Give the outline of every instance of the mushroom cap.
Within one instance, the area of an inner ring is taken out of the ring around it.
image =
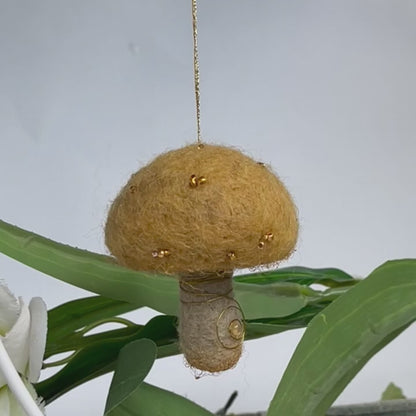
[[[203,272],[218,272],[273,264],[288,257],[294,249],[298,233],[297,211],[290,195],[278,177],[265,165],[257,162],[235,149],[216,145],[205,144],[201,147],[194,144],[161,155],[132,175],[111,206],[105,228],[105,241],[110,251],[121,264],[133,269],[160,272],[168,274],[185,274]]]

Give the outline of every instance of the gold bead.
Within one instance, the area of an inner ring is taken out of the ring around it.
[[[264,248],[266,243],[268,243],[272,241],[274,237],[273,233],[269,232],[270,233],[267,233],[261,237],[258,244],[258,248],[262,249]]]
[[[195,175],[191,175],[190,179],[189,184],[191,188],[195,188],[206,183],[207,181],[207,179],[203,176],[198,177]]]
[[[199,150],[204,148],[204,144],[200,143],[199,143],[197,147]]]
[[[234,319],[234,320],[230,322],[228,329],[229,333],[230,333],[231,337],[237,340],[241,340],[243,338],[244,334],[244,327],[242,323],[239,319]]]
[[[258,165],[264,167],[266,166],[265,163],[261,162],[257,162]]]
[[[130,185],[129,188],[130,193],[135,193],[137,190],[137,186],[135,185]]]
[[[156,258],[160,258],[167,257],[170,255],[170,251],[166,249],[161,249],[163,250],[156,250],[152,252],[152,257]]]
[[[231,251],[228,253],[227,254],[228,259],[232,261],[236,259],[236,255],[235,252]]]
[[[268,241],[272,241],[274,237],[273,233],[270,232],[268,233],[264,236],[264,238],[267,242]]]
[[[195,188],[198,186],[198,180],[196,176],[197,175],[191,175],[189,183],[190,187]]]

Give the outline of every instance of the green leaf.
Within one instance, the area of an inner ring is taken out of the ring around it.
[[[78,338],[70,335],[68,340],[61,344],[57,352],[79,350],[59,372],[35,385],[38,394],[42,396],[48,404],[70,390],[90,380],[114,370],[117,358],[121,349],[126,345],[136,340],[146,338],[152,340],[158,347],[157,354],[159,358],[179,353],[177,339],[176,318],[171,316],[157,316],[149,321],[145,326],[135,325],[131,327],[108,331],[104,333],[84,336],[77,334]]]
[[[66,334],[62,334],[62,338],[51,342],[48,334],[48,339],[45,357],[47,358],[60,353],[77,350],[78,352],[60,371],[53,376],[37,384],[36,388],[39,394],[49,403],[73,388],[90,380],[113,370],[120,350],[131,341],[145,337],[153,340],[158,346],[158,358],[179,354],[178,341],[176,329],[177,322],[175,317],[169,316],[159,316],[149,321],[146,326],[136,325],[130,327],[107,331],[103,333],[85,336],[78,331],[70,331]],[[314,306],[306,308],[298,313],[284,318],[246,321],[246,341],[264,336],[278,333],[291,329],[305,327],[310,319],[323,308]],[[78,302],[85,303],[86,299],[72,301],[75,310]]]
[[[316,305],[306,306],[299,311],[291,315],[279,318],[274,318],[251,320],[245,321],[246,335],[246,340],[254,339],[283,332],[288,330],[306,327],[313,317],[323,310],[328,304],[318,304]]]
[[[105,407],[105,415],[113,414],[117,414],[116,408],[126,400],[140,385],[151,369],[156,358],[157,351],[157,347],[151,340],[145,339],[141,339],[130,343],[121,349],[117,362],[116,369],[111,384]]]
[[[269,408],[268,416],[289,415],[322,416],[349,382],[372,356],[398,335],[416,319],[416,260],[408,259],[388,262],[376,269],[370,276],[359,283],[313,318],[299,344],[285,372]]]
[[[153,340],[158,345],[158,358],[174,355],[179,353],[176,327],[178,322],[174,316],[159,316],[149,321],[146,326],[130,323],[128,328],[123,328],[104,332],[92,335],[84,335],[86,325],[93,326],[106,320],[112,320],[114,315],[132,309],[134,305],[97,296],[83,299],[74,300],[49,311],[48,327],[49,327],[45,358],[61,353],[72,351],[78,351],[57,374],[37,385],[38,392],[49,403],[64,393],[80,384],[113,370],[116,358],[121,348],[134,340],[145,337]],[[306,326],[310,320],[333,300],[344,293],[347,289],[336,288],[328,290],[321,294],[321,302],[308,298],[309,304],[296,313],[281,318],[264,318],[253,320],[246,320],[246,340],[254,339],[288,330]]]
[[[0,221],[0,251],[22,263],[65,282],[106,297],[133,303],[136,308],[145,305],[166,314],[177,315],[178,309],[178,286],[175,278],[143,272],[138,272],[124,268],[116,264],[113,258],[64,245],[41,236]]]
[[[406,399],[406,398],[403,393],[402,389],[397,386],[392,382],[391,382],[382,394],[381,401],[391,400]]]
[[[67,303],[51,311],[49,315],[49,327],[46,357],[63,352],[77,350],[75,357],[55,376],[38,384],[38,391],[49,401],[79,384],[112,370],[119,350],[127,343],[143,336],[141,325],[86,337],[77,330],[142,306],[147,306],[167,314],[178,315],[178,285],[174,278],[129,270],[117,265],[112,258],[61,244],[0,221],[0,251],[34,268],[66,282],[103,295]],[[259,273],[238,277],[234,285],[236,298],[243,310],[247,324],[247,340],[306,325],[315,313],[347,290],[353,278],[336,269],[287,268],[281,272]],[[176,331],[172,337],[171,327],[152,336],[158,343],[159,356],[178,353]],[[318,282],[331,282],[335,288],[322,292],[315,291],[299,283],[308,284]],[[302,318],[294,316],[300,311],[304,313]],[[305,307],[315,305],[315,309],[308,309],[307,314]],[[287,316],[287,321],[281,320]],[[168,316],[171,323],[173,318]]]
[[[179,303],[178,299],[179,289],[175,278],[162,275],[134,271],[117,265],[113,258],[64,245],[0,221],[0,251],[9,256],[27,265],[63,281],[112,299],[128,302],[138,307],[147,306],[168,315],[178,315]],[[295,313],[307,304],[307,297],[318,298],[318,293],[296,283],[276,281],[270,276],[268,284],[259,284],[235,282],[235,295],[243,310],[246,319],[253,319],[283,316]],[[300,273],[305,274],[307,270],[303,267]],[[249,278],[255,280],[254,274]]]
[[[236,282],[234,286],[236,300],[241,306],[246,319],[253,319],[273,317],[278,317],[290,315],[302,309],[307,303],[307,296],[303,293],[304,289],[299,285],[291,283],[271,283],[266,286],[244,283],[244,284]]]
[[[281,282],[296,283],[302,285],[320,284],[332,287],[343,286],[353,284],[357,282],[354,278],[340,269],[332,268],[324,268],[316,269],[297,266],[293,266],[265,272],[248,274],[238,276],[234,277],[236,281],[244,283],[267,284],[271,282]]]
[[[78,351],[59,372],[50,378],[43,381],[37,385],[37,390],[49,403],[64,393],[80,384],[113,370],[116,358],[121,348],[136,339],[146,337],[157,343],[158,349],[158,358],[178,354],[178,337],[176,329],[177,321],[175,317],[169,316],[159,316],[149,321],[146,326],[130,324],[128,328],[115,329],[91,335],[84,335],[83,330],[85,326],[102,322],[135,307],[134,305],[98,296],[92,297],[74,300],[59,306],[48,312],[48,334],[45,358],[50,358],[57,354],[73,351]],[[300,311],[287,317],[250,320],[246,320],[246,336],[247,340],[278,333],[291,329],[304,327],[326,304],[326,300],[323,304],[315,304],[304,308]]]
[[[112,411],[109,416],[179,416],[214,416],[212,413],[203,408],[191,401],[181,396],[174,393],[143,382],[133,395],[127,398],[127,400],[120,405],[114,413]]]
[[[48,311],[48,346],[52,343],[56,343],[63,338],[68,338],[69,335],[87,326],[116,316],[137,309],[136,305],[122,301],[107,298],[100,296],[94,296],[75,300],[58,306],[53,309]]]
[[[131,343],[122,349],[118,358],[116,370],[111,385],[105,408],[105,416],[183,416],[212,416],[212,414],[194,403],[182,397],[175,394],[148,384],[142,382],[150,370],[156,357],[156,346],[150,341],[146,339],[142,339]]]

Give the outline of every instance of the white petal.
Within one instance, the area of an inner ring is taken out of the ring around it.
[[[43,300],[39,297],[35,297],[30,301],[29,308],[31,317],[30,326],[30,337],[29,341],[30,345],[29,354],[29,359],[28,380],[32,383],[37,382],[40,376],[46,344],[47,326],[47,307]]]
[[[29,342],[30,320],[30,313],[28,308],[20,298],[19,300],[21,308],[20,314],[15,324],[3,339],[3,343],[17,371],[22,374],[26,374],[29,361]],[[0,373],[0,386],[4,385],[5,383],[4,377]]]
[[[3,284],[0,284],[0,335],[4,336],[11,328],[15,323],[19,315],[20,309],[20,305],[18,301],[9,290],[7,286]]]

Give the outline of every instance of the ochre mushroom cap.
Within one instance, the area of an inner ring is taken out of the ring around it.
[[[297,211],[291,197],[283,184],[267,166],[257,162],[235,149],[221,146],[205,144],[200,148],[194,144],[162,154],[137,172],[132,175],[112,204],[105,229],[105,237],[108,248],[120,263],[132,269],[154,271],[170,274],[185,274],[226,271],[272,264],[288,257],[294,249],[298,233]]]

